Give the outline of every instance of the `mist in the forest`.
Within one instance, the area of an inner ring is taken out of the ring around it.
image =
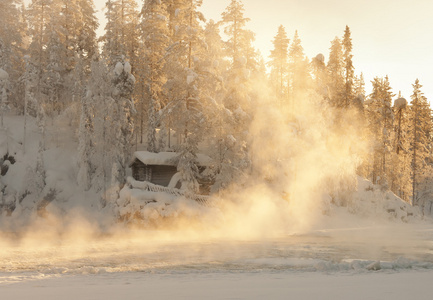
[[[369,144],[362,136],[356,110],[340,112],[330,107],[325,99],[313,91],[291,101],[272,97],[270,90],[264,83],[253,84],[255,97],[251,106],[255,108],[251,113],[252,117],[248,135],[249,141],[251,165],[246,175],[211,197],[211,207],[204,208],[192,218],[179,214],[177,220],[166,221],[160,217],[161,228],[173,230],[173,232],[183,231],[194,237],[200,236],[229,237],[235,239],[243,239],[276,236],[283,234],[307,232],[329,211],[331,202],[350,201],[350,193],[356,190],[356,169]],[[101,217],[103,213],[94,217],[90,214],[76,211],[66,213],[56,209],[53,202],[54,208],[48,209],[43,218],[37,216],[28,228],[30,233],[20,234],[22,237],[56,234],[61,237],[77,236],[82,238],[102,234],[112,234],[113,230],[123,226],[122,222]],[[109,215],[109,204],[103,211]]]
[[[356,109],[341,111],[329,106],[327,100],[313,91],[303,94],[299,98],[286,101],[273,98],[268,101],[269,89],[257,83],[256,87],[262,91],[255,109],[249,132],[251,139],[251,158],[252,162],[251,173],[241,184],[232,186],[223,193],[226,219],[230,219],[236,224],[230,224],[228,232],[242,236],[264,236],[285,233],[300,233],[310,230],[330,209],[331,202],[338,205],[345,205],[350,201],[351,193],[356,191],[357,178],[356,170],[368,149],[369,143],[363,135],[361,119]]]
[[[0,259],[8,262],[2,270],[30,269],[51,270],[55,267],[60,273],[79,268],[91,273],[103,266],[105,271],[112,272],[151,268],[164,268],[211,261],[224,261],[261,253],[269,241],[282,238],[288,243],[323,243],[320,237],[322,228],[324,235],[335,238],[324,243],[362,243],[357,249],[375,257],[381,253],[381,244],[389,247],[402,246],[406,231],[400,231],[398,244],[395,239],[389,239],[388,229],[371,228],[355,235],[342,229],[355,225],[348,217],[337,221],[341,229],[330,231],[320,225],[328,214],[332,217],[331,202],[337,205],[343,201],[350,201],[350,194],[356,190],[356,168],[368,144],[361,136],[356,119],[356,111],[344,116],[329,107],[324,99],[312,92],[295,103],[296,108],[283,108],[268,100],[258,104],[250,127],[252,162],[250,174],[213,197],[214,205],[204,208],[192,219],[180,214],[176,220],[161,220],[160,226],[145,229],[138,224],[134,226],[110,219],[103,213],[94,214],[79,209],[63,212],[49,208],[44,216],[35,217],[18,231],[9,233],[2,231],[0,238]],[[306,241],[303,235],[310,236]]]

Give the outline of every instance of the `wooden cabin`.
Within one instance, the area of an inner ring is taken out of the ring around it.
[[[138,181],[146,181],[158,185],[171,188],[181,188],[180,175],[177,169],[177,158],[180,153],[172,152],[164,152],[154,153],[146,151],[138,151],[134,153],[132,162],[130,166],[132,170],[132,177]],[[198,165],[200,172],[212,164],[212,159],[204,154],[198,154],[197,157]],[[199,180],[201,194],[209,194],[209,188],[212,183],[208,181],[203,181]]]

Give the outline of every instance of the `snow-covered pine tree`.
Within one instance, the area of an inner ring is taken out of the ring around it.
[[[212,20],[209,20],[206,24],[204,32],[204,37],[206,54],[203,58],[203,67],[208,70],[208,74],[212,80],[206,80],[204,85],[211,85],[211,87],[205,88],[210,92],[209,96],[222,108],[225,91],[223,81],[223,75],[227,73],[230,63],[226,58],[224,50],[224,43],[221,38],[220,34],[219,25]]]
[[[84,98],[82,104],[85,108],[80,117],[79,143],[80,155],[78,163],[80,167],[78,181],[84,188],[90,186],[96,191],[106,191],[109,178],[111,163],[111,158],[110,145],[115,143],[112,136],[109,132],[111,127],[110,118],[114,117],[114,101],[111,94],[112,90],[110,72],[104,60],[95,56],[91,64],[91,71]]]
[[[44,82],[47,78],[46,72],[49,61],[50,55],[47,50],[52,36],[50,29],[54,27],[57,34],[61,35],[60,30],[62,29],[57,26],[60,17],[61,5],[60,7],[61,2],[56,0],[32,0],[28,8],[29,26],[29,31],[31,40],[28,51],[30,55],[31,63],[36,69],[38,73],[38,82],[35,87],[34,96],[37,103],[36,108],[38,110],[39,106],[46,106],[48,102],[48,99],[52,91],[46,88]],[[60,55],[56,57],[64,58],[64,56]],[[59,47],[55,47],[56,49],[60,49]],[[39,115],[37,111],[35,115]],[[51,49],[55,49],[52,46]]]
[[[134,0],[108,0],[106,3],[106,11],[105,15],[107,20],[104,36],[100,37],[103,43],[102,50],[102,55],[110,66],[114,66],[125,57],[129,61],[132,67],[137,58],[137,53],[139,45],[139,23],[139,15],[137,2]]]
[[[352,42],[350,28],[346,26],[342,42],[343,53],[344,71],[345,78],[344,101],[344,107],[349,107],[355,99],[354,92],[354,68],[352,59],[353,57],[352,51],[353,47]]]
[[[288,67],[288,52],[289,40],[286,33],[284,26],[280,25],[278,29],[277,35],[274,37],[273,44],[274,47],[269,56],[270,60],[268,64],[271,68],[271,76],[275,77],[275,84],[277,99],[279,99],[278,103],[281,107],[284,96],[285,86],[285,79],[287,75]]]
[[[34,84],[38,82],[38,73],[35,67],[30,64],[31,59],[27,56],[25,57],[26,65],[26,74],[24,75],[26,91],[25,92],[26,96],[25,107],[27,107],[27,102],[33,102],[37,110],[37,123],[40,132],[38,148],[38,152],[36,158],[36,165],[28,165],[24,176],[24,180],[26,183],[24,190],[20,191],[22,198],[29,194],[32,196],[32,200],[35,204],[39,199],[39,197],[42,193],[46,185],[46,176],[44,159],[45,145],[45,114],[42,106],[37,104],[36,100],[33,96]],[[23,153],[26,154],[26,120],[27,116],[25,108],[23,149]]]
[[[366,109],[368,124],[372,139],[373,145],[373,153],[371,177],[373,183],[387,186],[388,184],[387,177],[389,169],[388,169],[390,162],[390,155],[392,151],[393,117],[392,102],[393,95],[387,75],[385,78],[380,78],[376,77],[372,82],[373,90],[369,97]]]
[[[25,190],[26,191],[22,191],[23,196],[28,193],[32,195],[35,202],[37,201],[37,197],[41,195],[46,185],[46,177],[43,154],[44,156],[44,153],[42,144],[42,140],[39,145],[36,163],[34,167],[28,165],[24,179],[26,183]]]
[[[77,51],[80,55],[81,59],[84,59],[85,63],[85,69],[87,73],[90,71],[90,65],[92,57],[98,53],[98,48],[96,35],[96,31],[99,25],[97,18],[93,0],[77,0],[78,7],[80,11],[79,18],[76,22],[77,22],[77,33],[76,41]]]
[[[206,53],[204,61],[205,67],[209,72],[209,75],[215,79],[215,80],[206,81],[213,85],[210,91],[214,95],[210,97],[213,98],[221,106],[224,97],[223,76],[227,71],[230,65],[229,61],[226,59],[224,49],[224,43],[221,38],[220,34],[219,25],[212,20],[209,20],[206,24],[204,31],[204,39],[206,48]]]
[[[431,186],[432,178],[431,147],[432,119],[431,114],[431,110],[426,98],[421,90],[422,86],[417,78],[413,86],[413,93],[411,96],[412,101],[411,102],[412,120],[411,133],[412,137],[411,141],[412,163],[412,205],[423,207],[429,198],[430,200],[432,195]]]
[[[137,1],[133,0],[122,0],[121,3],[122,16],[123,16],[124,29],[122,33],[123,39],[125,46],[125,57],[128,61],[131,66],[131,74],[135,74],[135,67],[137,63],[142,58],[138,56],[138,50],[140,45],[139,41],[141,32],[140,31],[140,20],[139,15],[140,11],[137,4]]]
[[[189,17],[186,13],[186,10],[188,2],[187,0],[173,0],[168,3],[167,9],[169,14],[169,28],[171,32],[171,37],[167,48],[166,59],[165,72],[167,76],[167,81],[164,87],[166,98],[167,96],[167,105],[174,106],[185,104],[187,96],[185,87],[186,77],[186,69],[188,65],[187,57],[188,55],[188,44],[185,40],[186,32],[186,28],[189,23]],[[171,110],[164,108],[164,113],[163,120],[172,128],[176,131],[177,140],[177,144],[180,144],[182,140],[182,135],[185,129],[184,127],[178,131],[177,126],[178,120],[174,120],[178,115]]]
[[[290,74],[289,78],[290,96],[290,100],[292,111],[294,110],[296,106],[295,103],[299,97],[302,97],[302,94],[306,92],[307,86],[308,88],[310,78],[309,71],[309,65],[308,60],[305,56],[303,48],[297,31],[296,30],[289,51],[289,64]]]
[[[243,60],[246,59],[245,65],[248,69],[253,70],[257,64],[255,53],[252,43],[254,40],[254,33],[246,28],[246,23],[250,21],[250,19],[244,16],[244,4],[239,0],[231,0],[230,4],[226,8],[222,15],[222,19],[220,23],[224,28],[224,33],[228,36],[228,40],[225,43],[226,52],[232,60],[233,68],[236,68],[238,64],[242,65]]]
[[[215,187],[219,189],[226,186],[233,180],[240,180],[251,165],[248,142],[249,138],[248,133],[249,124],[251,120],[251,90],[250,81],[251,71],[257,70],[257,62],[254,49],[252,43],[254,39],[254,35],[250,30],[246,29],[246,23],[251,19],[244,17],[244,7],[241,1],[237,0],[232,0],[227,8],[222,14],[222,19],[219,23],[224,27],[224,32],[228,38],[225,42],[225,46],[226,54],[231,61],[231,65],[224,77],[225,79],[224,83],[226,91],[223,103],[224,107],[223,121],[227,126],[224,131],[221,141],[222,151],[221,168],[217,174]]]
[[[29,29],[27,15],[27,11],[23,0],[18,0],[19,9],[19,16],[16,22],[19,26],[20,32],[22,38],[20,44],[16,44],[18,50],[14,52],[18,53],[12,59],[14,67],[16,70],[12,75],[13,81],[12,88],[11,101],[16,108],[19,113],[24,113],[24,108],[25,90],[23,81],[21,80],[22,76],[25,72],[25,57],[29,43]]]
[[[9,87],[9,75],[6,71],[1,68],[0,69],[0,116],[1,114],[0,120],[1,118],[0,123],[2,129],[4,129],[4,115],[6,111],[8,106],[8,101],[7,103],[8,98],[7,91]]]
[[[96,167],[93,164],[92,160],[95,154],[95,143],[94,139],[96,138],[94,130],[94,114],[95,112],[93,100],[95,100],[93,92],[96,92],[93,86],[89,86],[84,97],[81,96],[82,91],[81,80],[77,80],[75,88],[75,101],[80,101],[81,107],[81,111],[78,136],[79,145],[78,148],[78,156],[79,154],[78,164],[79,168],[77,180],[78,184],[85,190],[89,190],[91,187],[92,179],[94,175]],[[78,76],[82,73],[82,60],[79,60],[79,62],[76,66],[75,70]]]
[[[385,178],[379,183],[384,183],[386,179],[386,183],[389,188],[389,181],[388,179],[392,170],[391,159],[391,155],[393,152],[393,146],[392,144],[394,132],[393,127],[394,114],[392,108],[392,98],[396,95],[392,93],[388,76],[385,76],[382,86],[382,93],[381,100],[383,105],[380,111],[381,115],[382,123],[381,141],[382,147],[382,165],[383,171]]]
[[[42,70],[46,64],[47,56],[44,50],[47,46],[49,39],[49,35],[48,33],[51,16],[60,16],[60,7],[58,1],[50,0],[32,0],[28,8],[27,12],[29,23],[29,31],[31,39],[31,42],[28,49],[30,56],[34,61],[34,64]]]
[[[241,1],[237,0],[232,0],[227,8],[222,14],[222,19],[220,22],[224,28],[224,33],[228,36],[228,40],[224,42],[227,55],[231,60],[231,65],[226,76],[226,81],[227,95],[224,104],[227,108],[233,111],[239,107],[245,111],[249,111],[250,102],[248,82],[251,72],[249,65],[256,65],[250,61],[255,58],[246,56],[250,53],[249,48],[252,48],[252,43],[254,39],[254,34],[249,30],[245,28],[246,24],[250,19],[244,16],[244,7]]]
[[[96,31],[98,26],[98,22],[95,13],[94,4],[92,0],[61,0],[61,19],[60,24],[64,37],[63,42],[65,47],[67,67],[69,73],[75,65],[75,54],[79,52],[82,57],[86,57],[88,63],[97,50]]]
[[[114,110],[110,117],[110,132],[112,142],[111,161],[112,165],[110,199],[114,200],[118,198],[118,194],[126,179],[126,172],[128,160],[130,156],[131,145],[134,125],[132,115],[135,111],[134,105],[132,99],[133,90],[135,81],[130,63],[126,61],[118,61],[112,72],[112,84],[113,88],[112,97],[114,101]]]
[[[40,194],[43,190],[46,184],[46,179],[45,164],[44,159],[45,143],[44,138],[45,140],[45,130],[44,128],[40,129],[43,131],[42,138],[40,142],[39,143],[36,165],[35,170],[35,176],[34,180],[35,184],[35,189],[36,195]],[[44,122],[44,119],[39,121]],[[44,126],[46,125],[41,125]]]
[[[142,33],[146,50],[144,58],[144,62],[146,65],[147,74],[143,80],[146,87],[145,94],[148,109],[147,128],[147,149],[151,152],[157,152],[160,148],[157,141],[156,130],[160,126],[159,113],[161,108],[165,103],[162,89],[167,80],[164,73],[165,59],[165,54],[169,39],[169,33],[167,24],[166,7],[160,0],[146,0],[142,9]]]
[[[167,61],[168,80],[165,86],[168,92],[168,102],[163,113],[164,120],[168,120],[178,136],[180,143],[176,150],[180,153],[178,159],[178,170],[181,175],[183,188],[191,192],[197,192],[199,187],[197,179],[200,175],[197,165],[197,157],[199,143],[203,141],[211,126],[210,117],[216,117],[217,106],[214,97],[218,81],[214,72],[213,63],[207,56],[206,50],[207,46],[201,24],[205,21],[203,16],[198,10],[203,1],[194,1],[186,0],[178,4],[173,21],[176,25],[172,43],[168,48]]]
[[[352,88],[353,92],[353,96],[351,105],[356,109],[357,109],[358,117],[361,118],[363,123],[365,122],[364,109],[364,102],[366,97],[365,94],[365,84],[364,79],[362,71],[359,76],[355,75],[353,81],[353,86]]]
[[[145,82],[149,73],[148,67],[144,59],[140,59],[135,65],[135,69],[134,76],[136,79],[136,83],[134,89],[134,96],[133,94],[134,103],[137,113],[134,120],[135,126],[135,136],[137,147],[139,143],[140,144],[146,143],[146,130],[145,126],[147,125],[148,103],[146,95],[147,93],[147,88]],[[143,35],[139,41],[139,46],[137,52],[139,58],[145,58],[147,50],[144,45]]]
[[[39,139],[38,154],[37,152],[36,164],[34,168],[30,166],[28,167],[26,176],[28,184],[27,191],[35,196],[39,196],[43,191],[46,184],[46,177],[44,157],[44,153],[46,149],[46,115],[44,110],[44,106],[35,99],[36,105],[36,109],[37,117],[36,115],[38,129],[40,134]],[[36,202],[38,200],[35,198]]]
[[[62,13],[58,21],[62,34],[61,42],[63,46],[64,58],[64,70],[62,78],[64,85],[62,96],[66,105],[74,101],[76,93],[76,85],[85,86],[85,82],[90,72],[90,66],[92,57],[98,52],[97,46],[96,31],[98,26],[98,22],[95,13],[94,5],[92,0],[62,0],[62,5],[61,9]],[[81,73],[79,76],[75,68],[78,62],[83,64],[79,67]],[[77,105],[81,105],[79,99]],[[80,80],[79,84],[76,80]]]
[[[27,116],[28,114],[36,116],[36,101],[34,95],[39,79],[38,69],[33,65],[29,55],[24,56],[25,64],[25,72],[21,78],[21,81],[23,81],[25,90],[24,109],[24,122],[23,145],[23,152],[26,153],[26,148],[27,126]]]
[[[327,81],[328,83],[327,74],[327,69],[325,63],[325,58],[323,54],[320,53],[314,57],[311,62],[311,68],[313,80],[314,90],[315,88],[316,92],[324,98],[326,98],[328,94],[327,89]]]
[[[328,85],[329,93],[328,97],[332,106],[339,107],[343,107],[342,95],[344,92],[344,65],[342,47],[340,39],[337,36],[331,43],[329,58],[327,66],[329,76],[328,77]]]
[[[394,121],[394,140],[393,142],[394,150],[391,156],[391,166],[388,178],[391,190],[399,197],[409,203],[412,195],[411,163],[412,159],[411,147],[410,122],[410,116],[411,112],[406,99],[402,98],[401,95],[394,102],[393,112],[395,116]]]
[[[64,60],[66,57],[66,53],[64,45],[60,42],[60,37],[56,29],[57,25],[54,23],[55,18],[52,18],[49,29],[49,39],[46,50],[47,54],[47,64],[45,67],[45,71],[43,74],[41,83],[43,88],[42,92],[45,94],[46,103],[44,103],[47,116],[51,117],[52,122],[55,115],[59,113],[65,107],[65,103],[60,102],[65,100],[61,96],[64,86],[64,77],[66,73],[66,61]]]
[[[168,16],[168,20],[169,34],[172,39],[175,33],[175,28],[177,21],[177,17],[180,10],[179,10],[182,5],[183,0],[165,0],[164,3],[165,3]]]
[[[0,4],[0,68],[4,70],[9,76],[6,92],[10,103],[16,107],[22,107],[22,98],[23,94],[20,88],[19,78],[24,71],[23,58],[23,45],[25,38],[25,31],[26,27],[21,17],[20,4],[22,5],[22,1],[18,0],[3,0]]]
[[[191,110],[193,104],[197,107],[198,101],[197,93],[200,88],[197,84],[197,73],[195,73],[195,65],[194,56],[198,59],[197,52],[203,50],[201,38],[203,33],[198,22],[203,21],[201,13],[197,10],[201,5],[203,1],[187,0],[177,2],[173,20],[174,30],[172,42],[168,50],[168,62],[167,67],[169,77],[165,88],[175,87],[169,94],[169,102],[165,108],[164,120],[169,120],[177,135],[179,143],[176,150],[180,153],[178,159],[178,170],[181,174],[182,182],[182,188],[192,192],[197,192],[199,188],[197,177],[199,173],[196,160],[199,138],[195,132],[197,124],[194,117],[200,112]]]
[[[57,25],[61,29],[63,37],[64,54],[65,64],[65,69],[69,72],[73,69],[75,61],[74,57],[77,50],[76,44],[77,46],[78,26],[78,22],[81,18],[81,13],[80,9],[78,5],[78,0],[61,0],[61,14],[60,19]],[[56,29],[51,25],[50,30]]]
[[[106,9],[105,15],[106,19],[105,34],[99,39],[103,43],[102,47],[101,52],[102,57],[111,65],[115,65],[116,63],[123,53],[123,48],[119,26],[116,22],[119,16],[116,16],[115,5],[114,6],[115,0],[107,0],[105,9]]]
[[[119,189],[124,182],[125,178],[126,163],[130,148],[130,140],[132,135],[131,112],[132,102],[130,98],[135,78],[131,75],[131,67],[129,63],[118,62],[115,67],[110,70],[104,60],[94,56],[91,67],[91,75],[86,88],[86,93],[82,100],[82,112],[80,121],[79,140],[79,172],[77,180],[84,189],[91,188],[98,192],[102,192],[101,204],[105,205],[107,200],[113,200],[117,198]]]
[[[87,75],[90,70],[90,58],[97,52],[96,35],[97,24],[93,2],[89,0],[33,0],[28,9],[31,42],[29,48],[34,65],[39,66],[41,84],[36,96],[44,98],[46,102],[53,104],[57,98],[56,109],[58,113],[71,104],[73,100],[75,81],[73,70],[77,61],[77,52],[85,62],[84,70]],[[47,114],[52,115],[53,109],[47,109]]]
[[[362,96],[364,99],[365,97],[365,85],[364,76],[362,72],[361,73],[358,77],[356,74],[354,78],[353,89],[355,97]]]
[[[207,71],[209,80],[202,81],[201,88],[206,92],[204,93],[209,101],[206,107],[209,125],[209,129],[204,138],[204,144],[209,147],[204,151],[215,160],[215,168],[209,169],[207,173],[214,179],[219,174],[222,169],[222,164],[224,157],[224,139],[227,126],[225,115],[226,111],[223,104],[226,91],[224,84],[224,80],[223,75],[227,73],[230,63],[226,58],[224,48],[224,43],[221,38],[220,34],[219,25],[210,19],[205,26],[204,35],[204,40],[206,44],[206,54],[202,64],[202,68]],[[218,187],[214,185],[212,192],[217,191]]]
[[[131,96],[135,78],[131,75],[131,67],[129,63],[118,62],[110,72],[103,58],[99,61],[96,57],[92,64],[92,70],[85,97],[82,100],[82,113],[80,122],[79,141],[80,139],[79,149],[80,153],[78,182],[86,189],[91,187],[96,191],[103,191],[102,206],[109,200],[115,200],[118,196],[118,192],[125,179],[126,163],[129,157],[130,145],[132,134],[132,120],[131,113],[133,106]]]
[[[75,62],[75,66],[70,76],[73,82],[69,88],[71,90],[72,100],[73,103],[77,103],[77,105],[81,105],[81,100],[84,95],[85,91],[85,87],[87,84],[88,78],[90,73],[90,69],[88,69],[87,60],[88,59],[84,58],[80,50],[74,57]]]

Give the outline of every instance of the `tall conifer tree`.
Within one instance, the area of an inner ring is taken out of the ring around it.
[[[278,34],[274,37],[273,44],[274,48],[271,52],[270,56],[270,60],[268,64],[272,69],[272,72],[275,74],[278,84],[276,84],[277,88],[277,94],[280,99],[280,105],[283,96],[284,90],[284,85],[285,79],[287,75],[288,61],[288,52],[289,40],[286,33],[284,26],[280,25],[278,29]]]
[[[352,42],[350,28],[346,26],[342,42],[343,52],[344,69],[345,77],[344,102],[344,107],[349,107],[352,103],[354,99],[354,68],[352,59],[353,57],[352,51],[353,47]]]
[[[310,77],[309,72],[309,66],[308,61],[305,56],[303,48],[297,31],[296,30],[289,51],[290,81],[291,96],[291,100],[292,110],[295,106],[294,103],[298,97],[301,97],[301,93],[305,92],[309,82]]]
[[[417,78],[413,86],[413,94],[411,95],[412,123],[411,134],[412,132],[412,204],[418,206],[423,206],[427,198],[431,196],[431,189],[427,183],[427,182],[431,181],[431,166],[429,149],[431,144],[432,123],[431,114],[431,110],[426,98],[421,90],[422,86]]]
[[[329,58],[327,66],[329,77],[328,76],[329,84],[328,82],[329,93],[328,97],[329,97],[331,105],[338,107],[343,107],[342,95],[344,91],[344,74],[343,55],[341,41],[337,36],[331,43]]]
[[[392,99],[393,95],[387,75],[385,78],[380,78],[376,77],[372,82],[373,90],[369,97],[371,98],[367,103],[367,114],[370,132],[371,132],[374,147],[373,151],[372,168],[371,176],[373,183],[383,184],[384,186],[388,184],[387,179],[388,169],[390,162],[389,158],[393,148],[392,147],[393,122]]]
[[[142,33],[146,50],[144,60],[146,65],[147,75],[143,78],[146,89],[146,103],[148,108],[147,135],[147,149],[152,152],[156,152],[160,149],[157,143],[156,130],[159,126],[160,121],[159,114],[161,108],[165,103],[162,89],[167,79],[165,75],[165,55],[169,40],[169,33],[167,25],[166,8],[162,2],[157,0],[146,0],[142,10]]]

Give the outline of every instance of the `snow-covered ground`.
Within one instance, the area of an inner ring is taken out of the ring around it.
[[[162,274],[151,274],[143,272],[135,272],[120,274],[102,274],[43,278],[33,281],[23,282],[0,287],[2,299],[62,299],[66,300],[85,299],[261,299],[318,299],[329,300],[340,299],[363,300],[367,299],[376,300],[388,299],[399,300],[413,299],[422,300],[431,299],[433,271],[394,273],[351,274],[297,273],[276,273],[263,271],[255,273],[242,273]]]

